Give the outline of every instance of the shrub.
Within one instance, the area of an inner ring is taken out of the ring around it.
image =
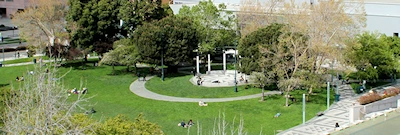
[[[28,48],[25,46],[19,46],[15,49],[20,50],[26,50]]]
[[[384,91],[383,99],[384,98],[395,96],[399,94],[400,94],[400,88],[396,87],[392,87],[387,89]]]
[[[12,52],[17,50],[13,48],[4,48],[4,52]]]
[[[382,98],[379,94],[375,93],[370,93],[367,95],[361,96],[358,100],[358,102],[362,105],[363,105],[377,101],[382,99]]]

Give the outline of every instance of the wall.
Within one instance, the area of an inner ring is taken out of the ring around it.
[[[397,108],[397,100],[400,99],[400,95],[399,95],[392,97],[383,99],[383,100],[378,101],[365,105],[364,104],[365,113],[368,114],[374,112],[376,112],[386,110],[390,108]]]
[[[398,108],[396,107],[400,106],[400,95],[399,95],[392,97],[388,98],[365,105],[357,105],[349,108],[349,119],[350,123],[353,123],[357,121],[358,120],[364,120],[364,114],[368,114],[370,113],[382,111],[386,110],[390,108]]]
[[[11,1],[3,0],[5,1],[0,1],[0,8],[6,8],[6,14],[3,14],[2,17],[9,17],[10,14],[14,14],[18,9],[24,9],[28,4],[29,6],[29,0],[15,0]]]

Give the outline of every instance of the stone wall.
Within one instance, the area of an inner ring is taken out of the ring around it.
[[[398,96],[395,96],[383,99],[366,105],[364,105],[365,113],[368,114],[374,112],[376,112],[386,110],[390,108],[397,108],[397,100],[400,99],[400,95],[396,95]]]
[[[349,108],[349,119],[350,123],[353,123],[358,121],[359,120],[364,120],[365,113],[366,114],[370,114],[370,113],[382,111],[387,110],[391,108],[396,108],[400,107],[400,95],[396,95],[398,96],[395,96],[383,99],[366,105],[356,105]]]

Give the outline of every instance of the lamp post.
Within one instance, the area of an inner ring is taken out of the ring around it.
[[[237,47],[235,49],[235,53],[233,54],[235,54],[234,58],[235,56],[235,60],[234,69],[235,67],[234,76],[234,81],[235,85],[234,90],[236,92],[238,92],[237,87],[237,69],[236,68],[237,60],[236,56],[237,57],[236,51]]]
[[[234,84],[235,82],[234,92],[238,92],[237,85],[237,70],[236,66],[237,64],[237,55],[236,51],[237,53],[238,40],[237,38],[235,45],[234,52],[235,50],[234,54],[234,58],[235,56],[234,61],[235,59],[234,70],[235,68],[234,73]],[[239,35],[239,39],[241,36],[240,32],[237,27],[236,33],[238,37]]]
[[[4,51],[4,47],[2,47],[3,62],[2,62],[3,64],[5,60]]]

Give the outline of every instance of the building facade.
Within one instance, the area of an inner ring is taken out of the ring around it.
[[[363,5],[365,10],[366,16],[366,24],[365,31],[382,33],[388,36],[400,36],[400,0],[365,0]],[[170,6],[176,15],[179,11],[179,10],[183,5],[192,6],[198,3],[201,0],[175,0],[175,2]],[[240,0],[213,0],[214,3],[224,3],[227,5],[227,9],[234,12],[238,12],[240,8]],[[307,2],[313,3],[317,3],[322,0],[294,0],[298,3]],[[353,0],[344,0],[345,4],[346,3],[352,4]],[[267,0],[258,0],[262,2]]]
[[[0,0],[0,13],[1,17],[10,17],[14,14],[19,10],[23,10],[25,7],[29,5],[29,1],[31,0]]]

